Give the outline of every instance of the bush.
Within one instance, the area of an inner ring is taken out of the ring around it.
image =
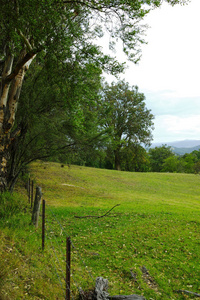
[[[24,212],[27,206],[27,201],[26,201],[19,195],[15,193],[12,194],[8,192],[3,192],[5,193],[0,194],[0,217],[1,219],[5,219],[17,214]]]

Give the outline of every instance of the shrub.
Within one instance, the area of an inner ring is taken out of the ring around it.
[[[8,192],[3,192],[5,193],[0,194],[0,218],[5,219],[17,214],[24,212],[27,206],[27,201],[24,199],[19,195],[15,193],[12,194]]]

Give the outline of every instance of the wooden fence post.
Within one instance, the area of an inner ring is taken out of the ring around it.
[[[36,190],[34,205],[32,215],[32,221],[36,228],[38,227],[38,223],[40,208],[42,193],[42,191],[40,187],[38,186],[37,185]]]
[[[34,183],[32,179],[31,192],[31,209],[33,205],[33,198],[34,194],[33,196],[34,190]]]
[[[31,180],[29,175],[28,186],[28,200],[30,204],[31,201]]]
[[[42,205],[42,250],[44,250],[45,244],[45,200],[43,200]]]
[[[69,237],[67,237],[66,242],[66,300],[70,300],[70,268],[71,252],[71,241]]]

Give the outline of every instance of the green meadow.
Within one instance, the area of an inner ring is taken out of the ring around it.
[[[41,222],[37,230],[30,223],[30,213],[28,208],[21,213],[17,213],[0,222],[1,230],[1,265],[6,265],[0,275],[0,282],[2,289],[2,299],[63,299],[63,292],[58,282],[65,267],[64,259],[66,234],[70,236],[72,241],[72,281],[71,285],[72,295],[76,299],[80,287],[85,291],[93,288],[96,277],[101,276],[109,280],[109,295],[124,295],[135,294],[142,295],[147,299],[199,299],[191,294],[181,293],[180,289],[200,294],[200,176],[192,174],[158,173],[140,173],[124,172],[75,166],[63,166],[57,163],[38,162],[31,164],[31,177],[38,185],[42,187],[43,197],[46,201],[46,233],[45,250],[41,251]],[[18,193],[24,193],[21,198],[27,198],[22,188],[18,187]],[[57,259],[59,264],[55,266]]]

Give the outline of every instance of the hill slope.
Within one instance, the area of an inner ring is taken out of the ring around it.
[[[190,290],[194,292],[199,292],[199,282],[200,266],[196,262],[200,260],[199,241],[200,225],[199,221],[200,205],[200,177],[192,174],[136,173],[122,172],[74,166],[61,168],[60,164],[38,162],[31,165],[31,176],[42,188],[44,197],[46,201],[46,234],[45,251],[41,254],[40,227],[36,231],[30,224],[30,219],[29,215],[11,218],[5,222],[0,222],[3,237],[0,255],[0,261],[5,261],[9,271],[0,278],[3,283],[2,298],[11,299],[62,299],[65,283],[62,275],[65,270],[65,234],[69,234],[73,243],[72,262],[72,276],[71,291],[74,300],[78,293],[78,286],[85,290],[94,287],[93,277],[102,276],[109,279],[109,291],[110,295],[123,294],[142,294],[148,299],[166,300],[171,299],[186,299],[176,290]],[[21,253],[15,264],[14,262],[17,253]],[[13,250],[6,251],[6,258],[4,250],[8,247]],[[106,212],[118,204],[110,213]]]

